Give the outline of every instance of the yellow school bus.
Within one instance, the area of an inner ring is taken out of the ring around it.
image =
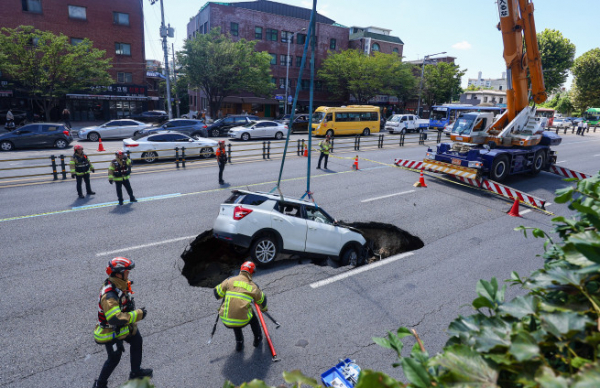
[[[373,133],[378,133],[380,130],[380,110],[378,106],[364,105],[351,105],[340,107],[328,107],[322,106],[317,108],[313,114],[312,123],[312,134],[318,136],[331,135],[329,136],[360,134],[367,136]]]

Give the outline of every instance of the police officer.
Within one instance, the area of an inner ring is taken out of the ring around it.
[[[93,195],[96,193],[92,191],[90,181],[90,171],[95,172],[93,165],[86,154],[84,154],[82,145],[75,145],[74,148],[75,151],[70,161],[71,173],[72,178],[77,179],[76,187],[79,198],[84,198],[82,191],[82,181],[85,181],[86,191],[87,195]]]
[[[327,169],[327,165],[329,153],[331,148],[330,137],[328,134],[323,142],[322,140],[319,144],[320,152],[317,169],[321,169],[321,162],[324,158],[324,169]]]
[[[116,189],[119,205],[123,205],[122,187],[125,186],[127,192],[130,198],[130,203],[138,202],[133,194],[133,192],[129,181],[129,177],[131,172],[131,160],[129,157],[125,156],[123,151],[119,150],[115,152],[116,158],[112,160],[112,161],[108,169],[109,184],[113,184],[113,180],[116,185]]]
[[[261,311],[267,311],[267,298],[255,283],[252,282],[252,275],[255,271],[255,264],[249,260],[242,264],[239,276],[228,278],[214,289],[215,298],[219,299],[224,298],[224,300],[219,311],[222,323],[227,327],[233,329],[236,341],[236,351],[242,351],[244,347],[244,339],[242,328],[249,324],[254,335],[253,347],[258,347],[262,340],[262,332],[258,320],[254,314],[251,306],[253,301],[257,304],[261,306]]]
[[[147,376],[152,377],[153,369],[141,369],[143,340],[136,323],[147,317],[146,308],[136,309],[131,290],[132,283],[129,279],[129,272],[135,268],[134,261],[123,257],[116,257],[109,261],[106,272],[109,276],[105,281],[100,291],[98,310],[98,323],[94,331],[94,338],[96,343],[105,345],[108,357],[102,368],[99,377],[92,387],[99,388],[106,388],[108,379],[119,363],[124,350],[123,341],[130,344],[131,371],[129,377],[130,379],[141,378]]]
[[[225,147],[225,142],[223,141],[219,141],[219,147],[217,148],[216,155],[217,160],[219,168],[219,184],[222,185],[226,183],[223,179],[223,173],[225,166],[227,162],[227,155]]]

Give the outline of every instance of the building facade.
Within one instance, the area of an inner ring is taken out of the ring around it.
[[[391,30],[373,26],[367,27],[358,27],[354,26],[350,27],[349,44],[349,48],[357,49],[363,51],[367,56],[375,52],[380,52],[388,54],[394,53],[402,57],[403,49],[404,44],[400,38],[395,36],[390,35]]]
[[[494,90],[478,90],[474,91],[467,91],[460,96],[460,104],[468,104],[475,105],[486,104],[490,106],[506,107],[506,91]]]
[[[496,79],[487,78],[489,79],[483,79],[482,72],[478,72],[478,78],[474,79],[475,78],[468,78],[468,86],[472,86],[476,87],[485,88],[502,91],[507,89],[507,83],[506,72],[502,72],[502,78]]]
[[[50,119],[56,120],[65,106],[70,109],[73,121],[105,120],[117,118],[129,117],[132,113],[144,110],[147,106],[147,94],[144,37],[143,2],[138,0],[3,0],[0,16],[0,27],[16,28],[21,25],[30,25],[37,29],[51,32],[57,35],[61,33],[69,37],[72,44],[76,44],[85,38],[91,39],[94,48],[106,51],[106,56],[112,59],[112,67],[109,71],[114,83],[107,87],[93,87],[89,90],[67,94],[62,102],[63,106],[56,107]],[[2,93],[0,93],[0,107],[24,108],[27,103],[27,96],[13,89],[11,94],[6,89],[10,89],[11,80],[0,78]]]

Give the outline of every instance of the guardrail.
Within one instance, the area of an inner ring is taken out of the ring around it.
[[[576,132],[577,128],[577,126],[572,126],[571,129],[571,134],[573,134]],[[562,133],[566,135],[569,128],[570,127],[563,127],[564,132]],[[558,128],[554,129],[556,130],[556,134],[558,135],[561,128],[556,127]],[[589,125],[585,133],[589,133],[591,128]],[[597,126],[595,125],[593,128],[593,131],[595,134]]]

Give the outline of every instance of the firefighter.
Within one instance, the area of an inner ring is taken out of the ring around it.
[[[125,186],[127,192],[130,198],[130,203],[138,202],[133,194],[133,192],[129,181],[129,177],[131,172],[131,160],[129,157],[125,156],[123,151],[119,150],[115,152],[116,158],[113,159],[108,169],[108,176],[110,184],[116,183],[116,189],[119,205],[123,205],[122,187]]]
[[[86,154],[84,154],[82,145],[75,145],[74,148],[75,151],[70,161],[71,173],[72,178],[76,179],[76,187],[79,198],[84,198],[82,190],[82,181],[85,181],[86,191],[87,195],[93,195],[96,193],[92,191],[90,181],[90,171],[95,172],[93,165]]]
[[[222,323],[227,327],[233,329],[236,341],[236,351],[242,351],[244,347],[244,339],[242,328],[249,324],[254,335],[253,347],[258,347],[262,341],[262,333],[259,321],[253,313],[252,306],[252,301],[261,306],[261,311],[267,311],[267,298],[257,285],[252,282],[252,276],[255,271],[255,264],[249,260],[242,264],[239,276],[228,278],[214,289],[215,298],[219,299],[224,298],[224,300],[219,311]]]
[[[216,154],[216,158],[218,163],[219,169],[219,185],[224,185],[225,183],[223,179],[223,173],[225,166],[227,162],[227,155],[225,147],[225,142],[223,141],[219,141],[219,146],[217,149]]]
[[[136,310],[131,288],[132,283],[129,279],[129,274],[135,267],[133,260],[122,257],[116,257],[109,261],[106,272],[109,276],[105,281],[100,291],[98,310],[98,323],[94,331],[94,338],[96,343],[105,345],[108,357],[102,368],[99,377],[92,387],[99,388],[106,388],[108,379],[119,363],[124,350],[123,341],[129,343],[130,347],[131,371],[128,379],[142,378],[147,376],[152,377],[153,369],[141,369],[143,340],[136,323],[148,317],[145,307]]]
[[[321,162],[324,158],[324,169],[327,170],[327,164],[330,151],[331,147],[330,138],[329,134],[328,136],[327,134],[325,140],[320,142],[319,144],[320,152],[317,169],[321,169]]]

